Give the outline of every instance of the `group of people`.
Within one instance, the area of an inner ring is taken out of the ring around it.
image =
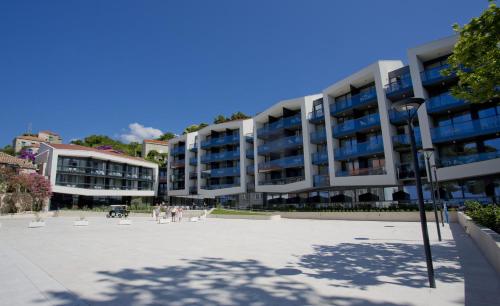
[[[167,218],[165,219],[171,218],[172,223],[173,222],[181,222],[182,220],[184,208],[181,206],[167,206],[163,204],[159,205],[158,205],[153,209],[152,214],[152,216],[158,223],[160,218]]]

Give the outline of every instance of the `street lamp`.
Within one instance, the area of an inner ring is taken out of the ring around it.
[[[429,181],[431,191],[431,195],[433,203],[433,207],[438,236],[439,241],[442,241],[441,236],[437,211],[436,202],[435,198],[433,181],[431,169],[430,164],[430,159],[435,150],[434,148],[425,148],[422,150],[424,153],[424,155],[426,159],[427,169],[427,173]]]
[[[406,113],[406,118],[409,129],[409,135],[413,160],[417,193],[421,227],[425,252],[429,284],[431,288],[436,288],[433,265],[428,233],[426,216],[424,206],[421,179],[419,173],[418,157],[413,126],[413,120],[417,114],[419,107],[423,104],[425,100],[421,98],[408,98],[403,100],[393,103],[392,108],[399,112]]]
[[[436,165],[432,165],[432,166],[434,173],[434,177],[436,185],[436,188],[437,192],[438,202],[440,206],[440,212],[442,224],[443,228],[444,226],[444,222],[443,213],[444,207],[442,202],[441,199],[439,184],[437,174],[437,167]]]

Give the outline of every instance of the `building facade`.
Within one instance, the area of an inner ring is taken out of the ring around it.
[[[39,150],[41,142],[45,142],[58,144],[62,144],[62,138],[56,133],[49,131],[41,131],[37,134],[27,134],[16,137],[13,141],[13,145],[15,153],[19,153],[22,149],[29,151],[30,153],[37,154]]]
[[[161,154],[168,154],[168,143],[167,141],[163,141],[151,139],[147,139],[143,140],[141,156],[145,159],[147,157],[149,152],[154,150],[155,151]]]
[[[51,184],[53,195],[50,201],[50,209],[70,208],[75,205],[91,207],[113,204],[130,204],[132,197],[141,197],[147,202],[152,202],[157,193],[158,185],[158,165],[139,158],[128,156],[118,152],[107,150],[102,150],[76,145],[42,143],[36,159],[40,173],[47,177]]]
[[[338,204],[346,205],[371,204],[386,206],[396,202],[416,203],[415,175],[420,175],[424,183],[424,198],[430,201],[431,195],[428,179],[431,175],[438,180],[440,197],[452,205],[460,204],[469,199],[485,202],[500,201],[500,107],[498,101],[475,105],[454,98],[450,93],[450,87],[457,83],[457,77],[442,75],[457,38],[453,36],[410,49],[408,53],[408,66],[397,60],[378,61],[329,86],[319,94],[279,102],[248,120],[207,126],[193,135],[183,135],[178,141],[193,139],[192,151],[183,146],[182,154],[197,153],[181,163],[185,170],[181,179],[182,195],[189,193],[223,202],[229,197],[240,207],[315,206]],[[394,103],[410,97],[425,98],[425,103],[419,108],[414,125],[417,148],[434,148],[428,163],[422,151],[418,153],[419,173],[413,167],[406,115],[395,110]],[[173,157],[168,168],[179,167]],[[432,170],[427,174],[427,162]]]

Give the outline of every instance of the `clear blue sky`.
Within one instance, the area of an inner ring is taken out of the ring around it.
[[[487,0],[422,0],[414,1],[392,0],[334,1],[330,0],[194,1],[190,0],[168,1],[93,1],[30,1],[0,1],[0,146],[10,143],[15,135],[25,132],[30,122],[34,131],[47,129],[59,132],[66,142],[92,134],[105,134],[116,138],[127,133],[129,124],[136,122],[147,127],[179,133],[190,123],[211,122],[215,115],[241,111],[252,115],[281,100],[317,93],[334,82],[379,59],[401,59],[406,62],[406,50],[411,47],[452,34],[451,25],[455,22],[463,24],[487,7]]]

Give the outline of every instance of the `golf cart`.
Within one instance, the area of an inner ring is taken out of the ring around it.
[[[127,217],[129,214],[129,212],[126,205],[110,205],[110,210],[106,216],[107,218],[112,217],[110,218],[119,217],[117,218]]]

